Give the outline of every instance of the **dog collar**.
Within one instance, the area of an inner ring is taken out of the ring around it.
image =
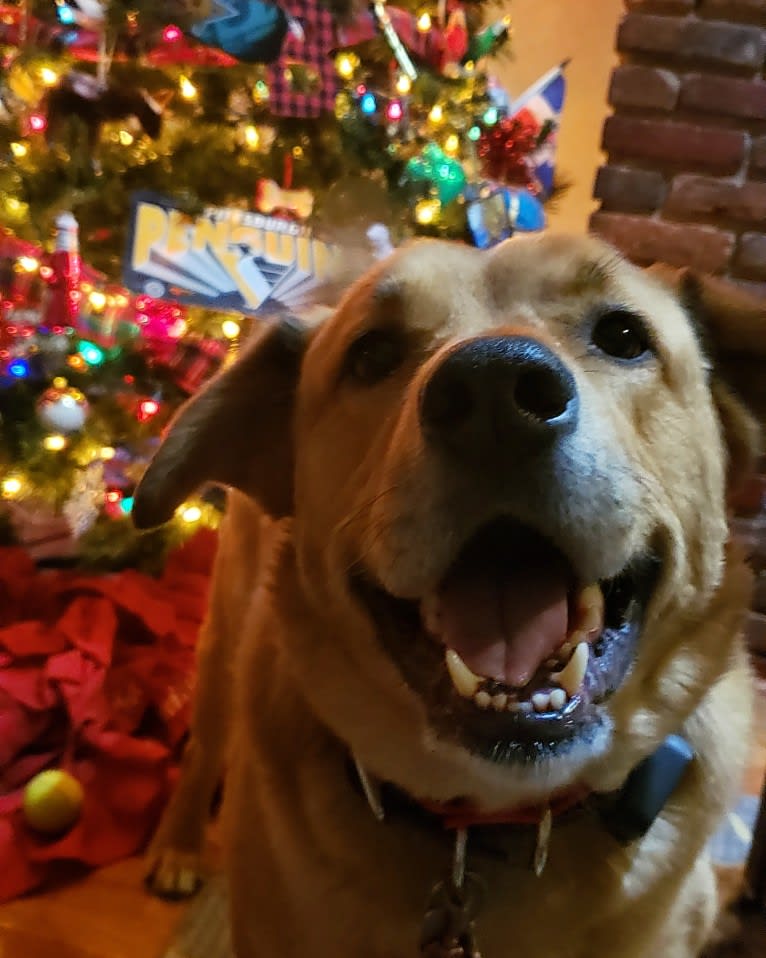
[[[389,809],[411,819],[415,817],[437,823],[447,830],[458,830],[491,826],[531,826],[539,828],[544,821],[559,818],[581,809],[595,811],[606,829],[619,841],[626,844],[643,837],[660,814],[678,786],[685,771],[695,756],[687,740],[679,735],[669,735],[655,751],[632,770],[621,789],[609,794],[596,793],[584,786],[576,786],[554,794],[542,803],[519,806],[492,813],[485,813],[462,800],[440,803],[419,799],[388,783],[378,782],[369,775],[361,764],[355,760],[355,777],[375,817],[381,821],[387,820]]]

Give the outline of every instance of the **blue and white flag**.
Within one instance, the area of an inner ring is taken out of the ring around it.
[[[550,196],[554,186],[557,134],[566,91],[566,84],[564,70],[569,61],[565,61],[545,74],[512,103],[509,115],[514,116],[525,111],[534,119],[541,133],[545,127],[550,127],[550,132],[545,141],[530,157],[530,165],[540,191],[540,198],[544,200]]]

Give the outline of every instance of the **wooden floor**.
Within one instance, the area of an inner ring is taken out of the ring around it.
[[[182,915],[184,906],[158,901],[143,890],[141,859],[132,859],[60,885],[42,894],[15,901],[0,907],[0,958],[160,958],[172,936],[172,931]],[[742,933],[737,943],[715,953],[715,958],[764,958],[766,954],[766,917],[759,915],[744,915]],[[752,760],[746,779],[746,790],[751,794],[759,791],[766,766],[766,679],[760,682],[761,692]],[[730,873],[723,876],[729,897],[736,892],[739,875]]]

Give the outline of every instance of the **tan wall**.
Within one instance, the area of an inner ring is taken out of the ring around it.
[[[614,51],[617,24],[624,11],[623,0],[512,0],[508,8],[513,26],[512,59],[500,58],[494,71],[513,98],[549,68],[570,56],[572,61],[567,69],[568,87],[559,139],[558,171],[573,184],[550,214],[550,227],[555,230],[585,231],[593,207],[592,192],[595,172],[601,161],[599,146],[604,118],[607,111],[606,99],[610,73],[616,59]]]

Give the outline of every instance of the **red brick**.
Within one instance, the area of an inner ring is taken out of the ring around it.
[[[629,10],[641,13],[680,14],[689,13],[694,9],[696,0],[626,0],[626,5]]]
[[[759,280],[766,280],[766,233],[748,232],[741,234],[734,262],[734,272],[741,277]]]
[[[651,212],[660,208],[664,202],[667,191],[665,179],[659,172],[614,166],[602,166],[598,172],[594,189],[594,196],[601,201],[603,210],[627,212]]]
[[[622,65],[613,71],[609,93],[609,102],[613,105],[672,111],[676,104],[681,83],[679,77],[669,70],[633,65]]]
[[[753,139],[751,147],[749,168],[751,172],[760,173],[758,174],[766,173],[766,136],[762,136]]]
[[[760,70],[764,57],[764,38],[761,30],[756,26],[732,24],[716,21],[707,21],[678,17],[670,17],[645,14],[628,14],[621,23],[618,32],[617,48],[620,52],[665,55],[685,61],[693,60],[715,65],[748,69],[753,71]]]
[[[762,81],[702,74],[690,74],[684,77],[679,104],[683,108],[704,112],[751,119],[766,119],[766,82]]]
[[[604,124],[602,148],[613,157],[639,159],[676,167],[681,166],[688,170],[697,170],[725,175],[736,172],[740,167],[744,158],[746,141],[745,134],[740,131],[724,129],[714,129],[686,123],[673,123],[662,120],[646,120],[625,116],[610,116]]]
[[[723,217],[747,222],[760,223],[766,220],[766,183],[752,182],[739,183],[707,177],[691,175],[679,175],[674,179],[665,210],[673,215],[693,218],[708,217]]]
[[[700,16],[726,20],[753,23],[763,23],[766,19],[766,0],[703,0],[697,11]]]
[[[669,223],[644,217],[598,211],[591,218],[590,226],[592,230],[624,252],[627,257],[641,265],[662,262],[678,266],[687,265],[705,272],[720,273],[726,268],[734,245],[734,233],[704,226]]]

